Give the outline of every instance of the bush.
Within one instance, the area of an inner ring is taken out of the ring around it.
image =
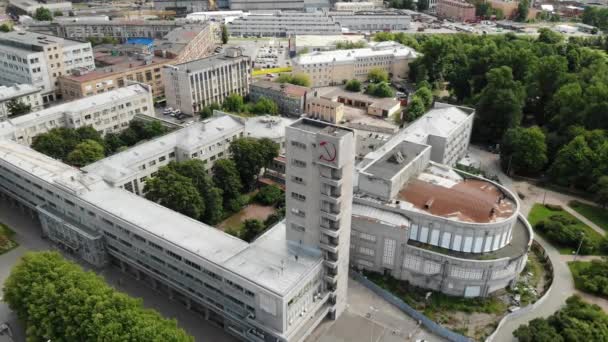
[[[394,90],[385,82],[379,82],[381,83],[374,84],[370,84],[367,88],[365,92],[367,94],[378,97],[394,97],[395,95]]]
[[[345,89],[352,92],[359,92],[361,89],[361,82],[355,79],[353,79],[351,80],[346,82],[346,84]]]
[[[535,225],[535,229],[544,235],[549,240],[562,246],[577,249],[580,243],[580,254],[588,255],[593,254],[599,251],[600,244],[601,243],[585,234],[585,230],[575,225],[578,222],[568,218],[560,215],[552,215],[547,219],[540,221]],[[581,236],[582,238],[582,245],[581,242]]]
[[[263,205],[275,205],[284,197],[284,193],[281,189],[277,187],[272,185],[268,185],[261,188],[259,192],[255,196],[253,200]]]
[[[580,262],[582,267],[577,267],[577,271],[572,273],[578,288],[580,286],[581,290],[597,295],[605,297],[608,297],[608,259],[604,258],[603,260],[593,260],[590,262]]]

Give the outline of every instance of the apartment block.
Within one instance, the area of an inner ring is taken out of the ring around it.
[[[31,84],[41,89],[41,93],[44,103],[55,100],[61,97],[58,85],[58,77],[71,74],[75,69],[91,70],[95,68],[91,44],[38,33],[23,31],[13,31],[0,35],[0,85],[12,86],[14,84]]]
[[[221,29],[220,25],[214,22],[209,22],[198,24],[186,24],[172,30],[161,38],[154,41],[155,56],[172,59],[174,63],[183,63],[202,58],[212,55],[215,48],[221,45]]]
[[[370,70],[377,68],[385,70],[391,78],[406,78],[409,70],[409,64],[418,57],[418,53],[412,49],[395,42],[382,42],[378,43],[370,43],[370,47],[361,49],[326,51],[317,51],[299,56],[295,59],[293,67],[295,72],[308,74],[311,78],[313,87],[318,87],[342,84],[344,80],[357,79],[361,81],[365,81]]]
[[[45,133],[54,128],[64,127],[75,128],[86,126],[91,126],[102,134],[122,131],[128,126],[130,121],[138,114],[154,116],[152,98],[150,89],[145,85],[135,84],[124,88],[58,105],[0,122],[0,139],[9,139],[28,146],[32,143],[32,139],[39,134]]]
[[[299,116],[303,114],[308,92],[310,91],[310,88],[284,83],[279,83],[270,81],[260,80],[250,84],[250,97],[253,101],[257,101],[259,98],[264,97],[273,100],[277,105],[279,109],[279,113],[283,115],[295,116]]]
[[[166,65],[163,69],[163,80],[168,105],[188,114],[196,113],[206,106],[212,103],[222,103],[226,97],[233,93],[245,96],[249,93],[249,85],[251,81],[251,61],[248,56],[244,56],[240,48],[228,48],[224,55],[218,55],[175,65]]]
[[[0,86],[0,121],[3,121],[7,119],[11,116],[8,106],[9,102],[15,101],[30,106],[30,112],[41,110],[42,109],[43,101],[40,93],[40,89],[30,84],[17,84],[12,86]]]
[[[129,38],[149,38],[160,39],[173,30],[181,26],[179,22],[167,20],[156,20],[152,21],[142,20],[120,19],[110,20],[94,19],[83,21],[63,21],[55,23],[51,23],[46,27],[39,27],[33,29],[50,30],[60,37],[82,40],[93,37],[99,38],[108,37],[117,38],[120,42],[124,42]]]
[[[439,0],[437,4],[436,12],[437,16],[442,18],[446,18],[458,21],[463,21],[471,22],[476,20],[475,9],[474,5],[465,1],[457,0]]]

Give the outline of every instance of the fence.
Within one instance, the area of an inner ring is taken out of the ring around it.
[[[470,338],[454,332],[436,323],[404,302],[403,301],[366,278],[361,274],[354,271],[350,271],[351,277],[402,311],[417,321],[434,334],[454,342],[472,342]]]

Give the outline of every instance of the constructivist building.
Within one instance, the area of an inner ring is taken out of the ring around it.
[[[409,64],[418,57],[418,53],[413,49],[394,42],[382,42],[378,43],[370,43],[370,47],[359,49],[327,51],[318,51],[298,56],[294,61],[294,73],[304,73],[310,76],[313,87],[318,87],[341,84],[346,80],[357,79],[361,81],[366,80],[370,70],[378,68],[385,70],[391,78],[406,78],[409,70]]]
[[[35,136],[60,127],[76,128],[90,126],[103,134],[121,131],[129,126],[129,122],[137,115],[143,115],[154,116],[154,111],[152,97],[149,87],[137,83],[124,88],[115,90],[51,107],[0,122],[0,139],[10,139],[25,145],[30,145]]]
[[[287,175],[286,188],[287,218],[270,229],[251,243],[246,242],[152,202],[109,183],[98,175],[73,168],[11,140],[0,140],[0,194],[39,217],[43,235],[96,267],[114,265],[220,326],[239,339],[251,341],[301,341],[326,317],[337,318],[344,309],[346,300],[353,176],[354,166],[353,132],[340,127],[304,118],[297,121],[287,128]]]
[[[351,246],[351,267],[390,274],[395,278],[405,280],[417,286],[453,295],[469,297],[484,296],[514,284],[526,264],[528,251],[533,238],[531,227],[521,214],[519,200],[510,190],[492,181],[454,169],[450,166],[464,156],[470,137],[473,113],[468,109],[438,104],[435,108],[403,130],[380,148],[368,154],[358,166],[358,179],[353,206]]]
[[[0,86],[0,121],[4,121],[12,115],[9,109],[9,103],[19,103],[30,106],[30,112],[42,109],[43,101],[40,93],[41,89],[30,84],[16,84],[12,86]]]
[[[95,66],[90,42],[82,42],[38,33],[23,31],[13,31],[8,33],[3,33],[0,37],[0,85],[30,84],[39,88],[44,102],[55,101],[60,95],[57,78],[63,75],[69,75],[75,70],[93,70]]]
[[[251,81],[251,61],[249,57],[242,54],[242,50],[238,48],[227,48],[224,54],[173,65],[166,65],[163,69],[163,80],[168,106],[179,109],[184,113],[191,114],[197,113],[205,107],[213,103],[221,104],[230,95],[235,93],[245,97],[249,92],[249,85]]]
[[[299,116],[303,114],[307,96],[311,88],[285,83],[281,83],[263,80],[259,80],[250,84],[250,97],[253,101],[257,101],[263,97],[273,100],[277,104],[280,115]]]

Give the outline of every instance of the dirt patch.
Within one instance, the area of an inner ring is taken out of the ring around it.
[[[241,226],[242,222],[248,219],[257,219],[263,221],[269,216],[275,212],[276,208],[272,206],[264,206],[257,204],[249,204],[242,209],[236,213],[232,215],[223,221],[216,227],[223,231],[230,228],[237,229]]]

